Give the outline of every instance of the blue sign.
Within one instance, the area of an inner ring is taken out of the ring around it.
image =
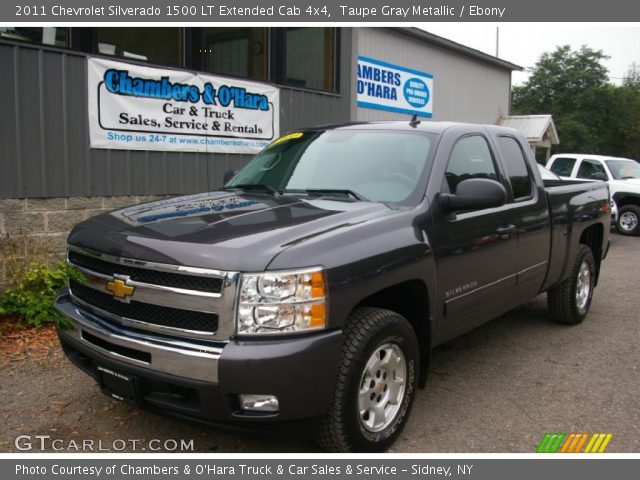
[[[359,56],[357,68],[357,107],[369,108],[418,115],[430,118],[433,112],[433,75],[371,58]]]
[[[407,102],[414,107],[419,109],[428,104],[430,97],[430,91],[426,83],[419,78],[415,77],[405,81],[403,88],[404,97]]]

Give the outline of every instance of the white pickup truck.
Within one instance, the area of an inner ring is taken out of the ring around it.
[[[612,211],[617,229],[623,235],[640,235],[640,163],[630,159],[606,156],[586,154],[568,154],[564,153],[552,156],[547,163],[547,168],[561,177],[569,179],[580,179],[598,181],[608,181],[612,202]]]

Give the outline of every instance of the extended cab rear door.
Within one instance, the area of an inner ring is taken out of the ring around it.
[[[546,194],[528,143],[518,135],[511,135],[502,131],[492,136],[506,177],[508,189],[508,203],[513,214],[517,233],[517,245],[516,286],[511,295],[514,306],[529,300],[538,294],[546,276],[550,252],[550,214]]]
[[[480,126],[461,126],[445,132],[439,146],[430,181],[430,190],[436,192],[432,212],[434,225],[432,242],[437,270],[438,282],[437,303],[442,316],[435,333],[434,344],[440,343],[465,332],[507,311],[512,303],[510,296],[516,285],[517,257],[517,246],[515,220],[512,205],[451,214],[444,212],[438,202],[438,194],[455,192],[457,184],[467,178],[488,178],[504,184],[504,179],[492,144],[485,129]]]

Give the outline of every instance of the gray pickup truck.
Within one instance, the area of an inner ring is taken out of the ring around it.
[[[390,446],[406,423],[417,389],[425,386],[431,349],[482,324],[547,291],[550,317],[565,324],[578,324],[586,317],[609,242],[610,208],[608,186],[602,182],[542,181],[526,139],[515,130],[491,126],[412,121],[334,125],[295,131],[276,140],[217,191],[137,205],[97,216],[76,226],[68,237],[69,286],[56,301],[57,308],[69,318],[69,326],[57,328],[61,344],[70,361],[93,377],[107,395],[166,415],[251,429],[278,422],[314,421],[320,446],[333,451],[382,451]]]

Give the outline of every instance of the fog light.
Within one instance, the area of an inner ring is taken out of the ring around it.
[[[238,396],[241,409],[247,411],[270,412],[279,412],[279,405],[277,397],[272,395],[245,394],[241,394]]]

